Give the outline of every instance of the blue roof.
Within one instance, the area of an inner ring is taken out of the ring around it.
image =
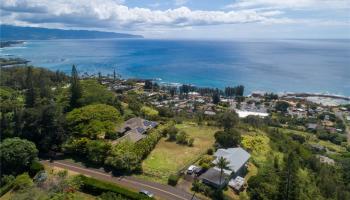
[[[145,130],[143,128],[139,127],[136,128],[136,129],[138,133],[142,133],[141,134],[145,132]]]

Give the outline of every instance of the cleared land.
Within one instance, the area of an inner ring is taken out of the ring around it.
[[[219,129],[213,127],[203,126],[199,126],[194,124],[187,123],[176,125],[178,129],[188,132],[189,136],[195,138],[193,147],[176,144],[176,142],[169,142],[163,137],[159,142],[149,156],[144,161],[142,165],[144,173],[142,177],[156,181],[164,183],[166,182],[170,174],[175,173],[198,159],[201,155],[205,153],[208,148],[212,147],[215,141],[214,136],[215,132]]]

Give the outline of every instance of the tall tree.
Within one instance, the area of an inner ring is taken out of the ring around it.
[[[218,124],[222,127],[223,127],[225,131],[231,130],[233,128],[238,124],[239,120],[238,115],[233,111],[227,111],[219,116],[217,120],[218,120]]]
[[[49,80],[47,75],[45,74],[43,69],[41,69],[40,72],[39,76],[39,80],[40,86],[39,85],[40,93],[40,97],[43,98],[48,98],[50,97],[50,93]]]
[[[34,107],[35,106],[36,96],[35,90],[33,82],[33,69],[32,67],[28,67],[27,69],[26,76],[26,84],[25,101],[25,106],[28,108]]]
[[[279,199],[289,200],[293,200],[298,198],[297,189],[298,184],[297,177],[298,168],[299,164],[298,163],[297,156],[294,152],[290,152],[287,157],[286,160],[285,166],[282,172],[281,173],[282,182],[280,185],[279,195]]]
[[[220,167],[220,177],[219,181],[220,180],[219,182],[221,185],[222,181],[222,177],[224,170],[225,169],[226,169],[229,163],[224,157],[220,157],[218,160],[217,164],[216,164],[219,169]]]
[[[220,95],[218,91],[217,91],[213,93],[212,97],[212,101],[215,105],[216,104],[220,103]]]
[[[76,108],[80,106],[79,101],[79,100],[82,96],[82,92],[81,87],[79,82],[79,78],[77,70],[75,65],[72,66],[71,78],[71,82],[70,89],[71,93],[70,104],[71,109]]]

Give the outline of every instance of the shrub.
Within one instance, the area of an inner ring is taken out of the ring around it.
[[[207,151],[208,156],[209,155],[213,155],[214,152],[212,148],[209,148]]]
[[[33,160],[31,163],[29,171],[29,175],[32,177],[33,177],[40,171],[44,170],[44,165],[42,164],[37,160]]]
[[[190,138],[189,140],[188,138],[187,145],[191,147],[192,147],[194,142],[194,138]]]
[[[82,182],[81,190],[86,193],[94,195],[100,195],[104,193],[111,192],[115,193],[127,199],[135,200],[146,199],[152,199],[143,195],[127,189],[119,186],[110,182],[103,181],[88,177],[81,175],[79,175]]]
[[[178,144],[182,144],[186,145],[188,141],[187,142],[188,136],[188,134],[186,132],[182,131],[180,132],[176,135],[176,141]]]
[[[172,186],[176,186],[178,181],[180,177],[179,176],[175,174],[171,174],[168,179],[168,184]]]
[[[14,185],[13,190],[22,190],[30,187],[33,186],[33,182],[29,175],[27,174],[29,173],[24,173],[22,174],[17,176],[14,182]]]

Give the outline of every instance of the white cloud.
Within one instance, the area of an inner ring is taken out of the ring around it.
[[[175,0],[174,4],[177,6],[182,6],[186,4],[189,0]]]
[[[153,10],[146,8],[130,8],[122,4],[122,1],[108,0],[96,0],[92,1],[78,0],[71,1],[67,0],[3,0],[0,8],[4,13],[2,19],[2,23],[22,24],[40,26],[75,27],[98,28],[107,28],[113,30],[122,28],[131,30],[140,29],[147,27],[179,27],[226,24],[249,23],[257,22],[262,23],[266,22],[273,23],[279,23],[279,18],[272,17],[282,14],[282,12],[277,10],[265,11],[258,11],[249,9],[236,11],[210,11],[192,10],[186,7],[182,7],[174,9],[162,10]],[[282,22],[287,19],[281,19]]]
[[[227,4],[226,8],[235,9],[249,8],[260,7],[265,7],[282,8],[303,9],[301,8],[308,9],[343,9],[350,8],[350,1],[348,0],[238,0],[228,5]]]

